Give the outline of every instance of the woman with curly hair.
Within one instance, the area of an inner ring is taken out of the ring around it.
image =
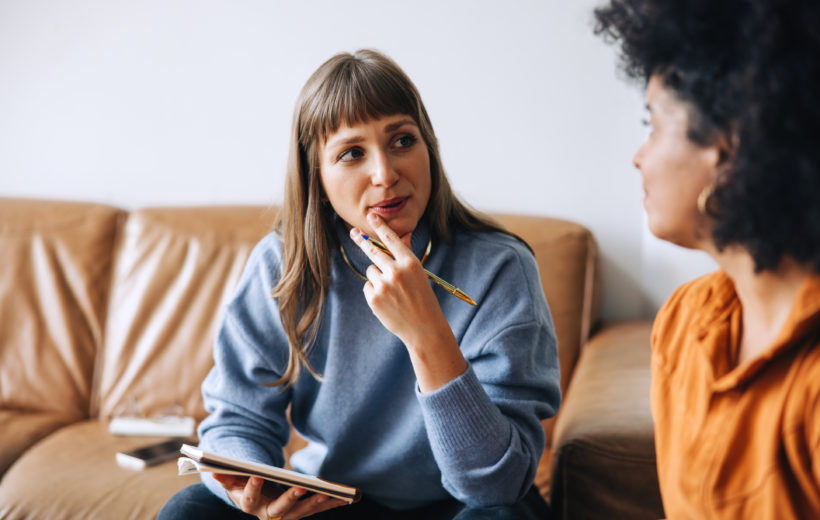
[[[820,124],[820,3],[794,0],[613,0],[596,11],[596,33],[620,44],[623,70],[645,84],[650,133],[633,159],[643,179],[645,209],[652,234],[687,248],[702,249],[714,258],[720,269],[680,287],[659,310],[653,330],[652,397],[658,472],[665,511],[670,518],[820,518],[820,236],[820,146],[816,143]]]
[[[324,495],[308,496],[302,488],[264,490],[260,479],[204,474],[203,482],[180,491],[161,511],[160,518],[249,518],[294,520],[320,513],[319,518],[437,519],[544,518],[550,511],[532,482],[545,441],[541,420],[555,414],[561,398],[555,333],[531,249],[456,198],[444,173],[433,128],[415,85],[393,61],[379,53],[368,50],[333,56],[316,70],[303,87],[295,109],[284,200],[277,227],[253,251],[220,328],[214,350],[215,366],[203,384],[204,403],[210,414],[199,427],[200,445],[207,450],[237,458],[281,466],[291,424],[309,443],[289,459],[296,470],[360,488],[364,499],[348,507]],[[474,306],[431,284],[425,268],[462,289],[474,299]],[[378,238],[390,252],[377,248],[368,238]]]

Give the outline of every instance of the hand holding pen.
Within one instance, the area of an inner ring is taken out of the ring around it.
[[[363,288],[366,300],[373,313],[386,328],[402,340],[407,349],[416,374],[418,384],[423,393],[441,386],[464,372],[467,364],[429,281],[428,273],[422,266],[420,261],[392,229],[380,217],[370,214],[367,220],[379,238],[380,247],[373,242],[373,237],[365,238],[360,229],[351,229],[350,236],[373,263],[366,270],[367,281]]]
[[[435,283],[451,294],[468,303],[474,306],[478,305],[475,301],[459,288],[453,285],[426,269],[424,271],[429,280]],[[375,238],[366,234],[362,233],[361,236],[364,240],[368,241],[383,252],[395,260],[395,257],[387,247],[381,242]]]
[[[426,269],[423,270],[428,278],[451,294],[476,307],[476,302],[460,289],[439,277]],[[362,237],[390,256],[395,258],[386,246],[374,238],[363,234]]]

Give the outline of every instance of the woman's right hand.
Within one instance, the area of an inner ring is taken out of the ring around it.
[[[261,520],[296,520],[346,504],[342,500],[319,494],[302,499],[306,492],[303,488],[293,487],[288,489],[283,492],[274,486],[264,486],[264,480],[258,477],[245,477],[233,475],[214,473],[214,477],[227,491],[230,498],[236,507],[247,513],[257,516]]]

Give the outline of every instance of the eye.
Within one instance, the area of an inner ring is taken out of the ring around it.
[[[354,147],[346,150],[337,156],[337,161],[347,162],[355,160],[361,158],[364,154],[362,150],[358,147]]]
[[[395,140],[395,145],[399,148],[408,148],[412,146],[417,142],[417,138],[411,134],[406,134],[399,137]]]
[[[647,128],[648,130],[648,134],[651,135],[653,134],[655,129],[651,119],[647,117],[645,117],[641,119],[641,125]]]

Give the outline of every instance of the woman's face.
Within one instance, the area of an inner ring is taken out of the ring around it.
[[[697,210],[697,199],[702,190],[713,183],[720,156],[718,146],[704,146],[693,143],[687,136],[689,117],[689,106],[664,86],[662,78],[656,75],[648,81],[646,97],[649,119],[650,133],[633,158],[633,162],[641,173],[645,195],[643,203],[648,219],[649,230],[659,238],[687,247],[701,247],[708,236],[706,218]]]
[[[431,176],[428,150],[417,125],[410,116],[399,114],[370,120],[351,126],[342,126],[322,143],[319,150],[320,176],[325,195],[336,212],[349,226],[361,229],[364,233],[375,235],[367,221],[367,214],[372,213],[378,215],[409,245],[412,232],[425,211],[431,192]]]

